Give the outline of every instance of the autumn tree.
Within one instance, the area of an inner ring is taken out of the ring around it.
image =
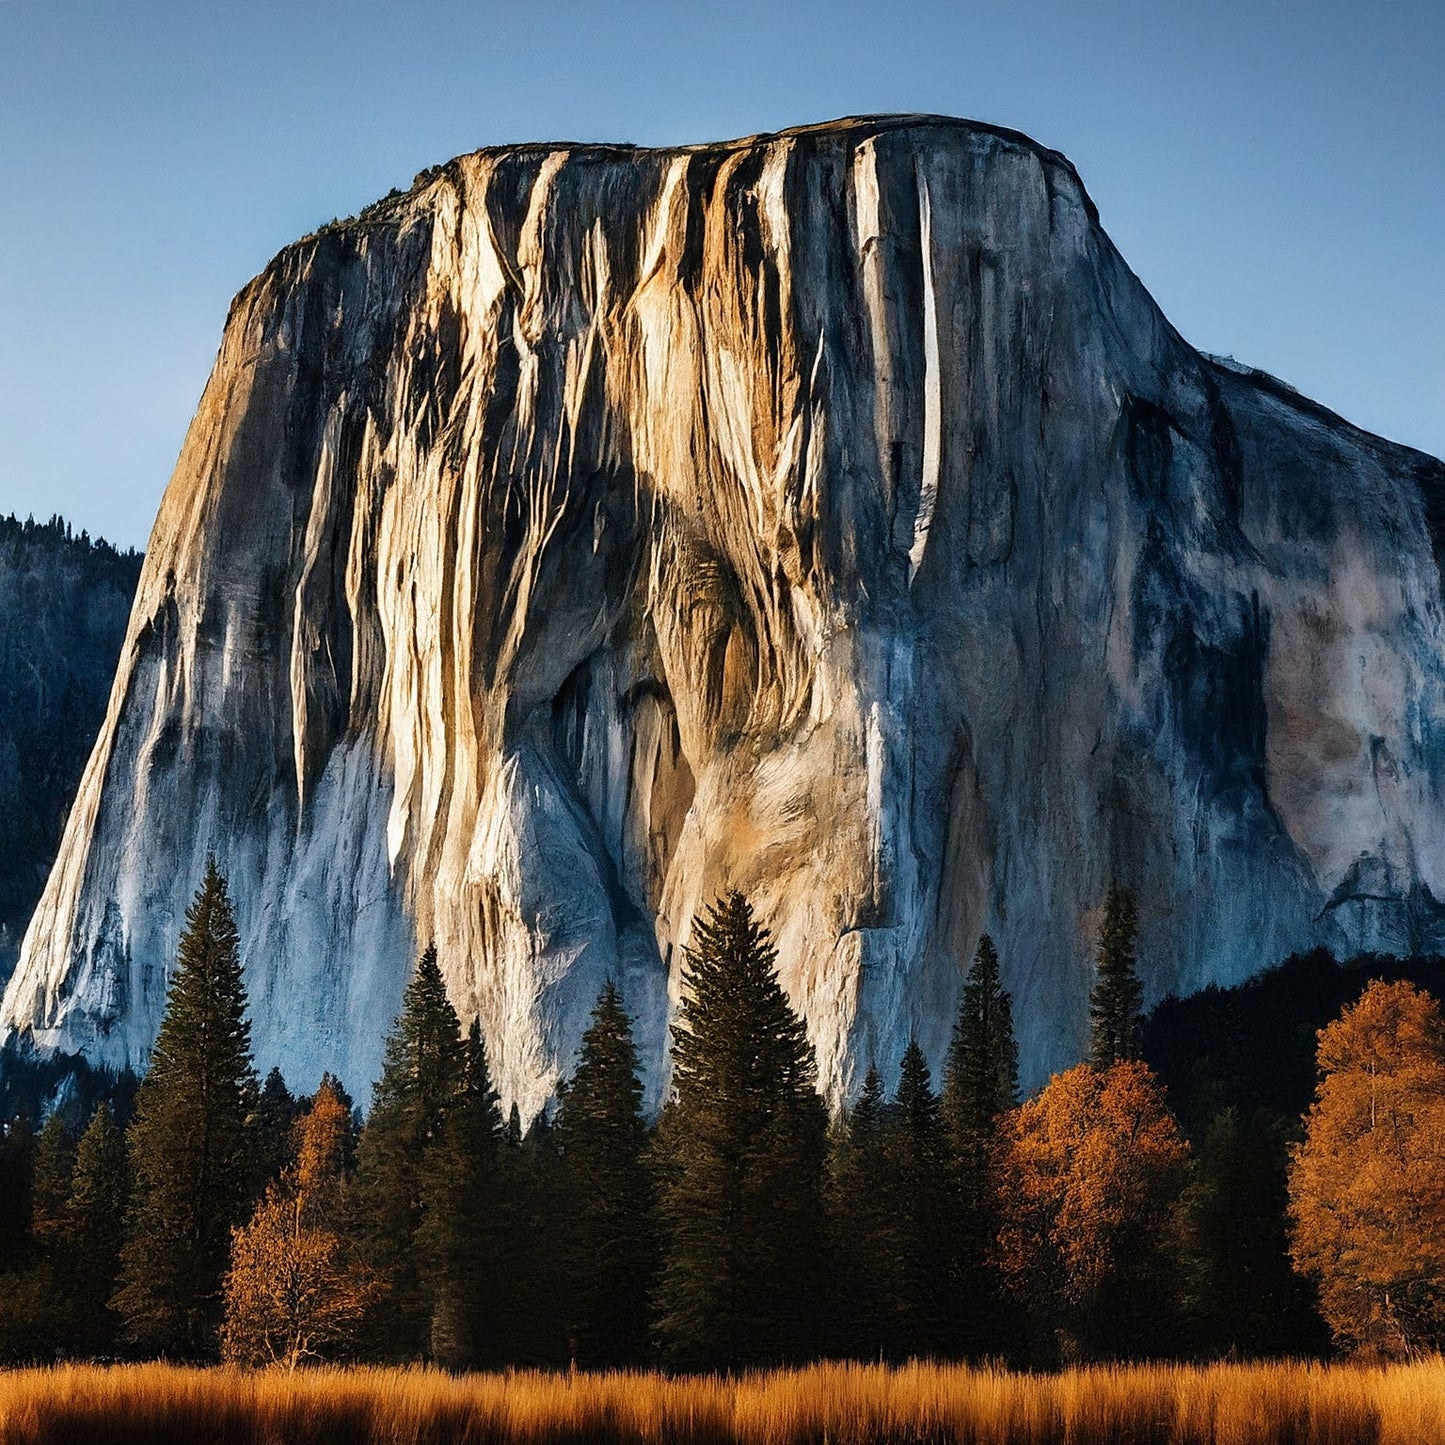
[[[998,1259],[1011,1293],[1033,1318],[1039,1342],[1069,1358],[1146,1354],[1160,1350],[1171,1309],[1170,1220],[1184,1177],[1187,1149],[1152,1072],[1140,1062],[1124,1062],[1102,1069],[1083,1064],[1054,1077],[1040,1094],[1023,1105],[1006,1119],[995,1185],[1000,1226]]]
[[[610,979],[602,990],[581,1043],[576,1070],[561,1092],[555,1127],[563,1194],[567,1332],[571,1356],[584,1367],[636,1365],[648,1358],[650,1340],[650,1293],[657,1267],[654,1185],[645,1159],[648,1133],[632,1025],[615,984]]]
[[[1340,1346],[1388,1356],[1411,1356],[1445,1348],[1445,1025],[1437,1001],[1405,982],[1375,983],[1319,1035],[1317,1059],[1320,1078],[1308,1116],[1306,1138],[1293,1155],[1289,1179],[1292,1255],[1296,1268],[1318,1283],[1321,1310]]]
[[[230,1231],[250,1210],[254,1172],[253,1116],[258,1093],[235,920],[225,882],[211,858],[201,887],[188,911],[163,1019],[127,1139],[133,1186],[122,1258],[121,1286],[114,1301],[132,1342],[165,1354],[195,1359],[213,1354],[223,1310],[222,1286],[230,1251]]]
[[[1090,1001],[1091,1037],[1090,1062],[1098,1069],[1138,1057],[1138,1027],[1144,992],[1136,971],[1137,910],[1131,893],[1114,887],[1106,897],[1098,942],[1097,977]]]
[[[821,1280],[822,1188],[828,1113],[818,1092],[812,1047],[777,978],[775,948],[743,894],[734,891],[694,921],[694,941],[684,957],[682,1008],[673,1032],[673,1092],[659,1125],[658,1150],[664,1261],[656,1295],[658,1329],[668,1358],[677,1365],[734,1367],[803,1358],[816,1347]]]
[[[350,1114],[330,1079],[325,1079],[297,1128],[294,1162],[269,1188],[248,1224],[236,1230],[225,1288],[226,1315],[222,1337],[224,1358],[231,1363],[249,1366],[276,1364],[289,1369],[347,1352],[378,1291],[379,1280],[357,1256],[351,1242],[352,1222],[345,1165]]]

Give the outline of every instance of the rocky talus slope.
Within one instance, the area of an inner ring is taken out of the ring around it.
[[[938,1059],[979,931],[999,941],[1030,1081],[1081,1052],[1096,907],[1112,880],[1136,890],[1150,995],[1239,979],[1300,946],[1438,947],[1445,936],[1445,651],[1441,612],[1445,468],[1354,428],[1266,377],[1199,355],[1174,331],[1111,244],[1071,164],[1020,135],[954,120],[896,116],[669,151],[564,144],[479,151],[419,177],[413,188],[287,249],[240,294],[153,533],[107,716],[0,1019],[26,1045],[140,1064],[157,1027],[175,941],[208,849],[216,852],[238,900],[259,1056],[309,1088],[323,1066],[364,1089],[418,944],[434,937],[457,1006],[483,1022],[504,1097],[532,1113],[550,1094],[608,974],[624,988],[656,1086],[691,916],[720,889],[746,889],[776,933],[785,985],[807,1017],[825,1083],[836,1096],[875,1058],[890,1070],[912,1034]]]

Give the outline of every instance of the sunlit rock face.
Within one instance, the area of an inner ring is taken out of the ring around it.
[[[979,932],[995,935],[1014,997],[1029,1082],[1083,1050],[1094,918],[1111,881],[1136,890],[1149,995],[1235,981],[1301,946],[1438,947],[1445,938],[1445,674],[1439,565],[1445,468],[1359,431],[1266,378],[1199,355],[1179,338],[1113,247],[1068,161],[1018,135],[949,120],[887,117],[680,150],[534,146],[477,152],[421,177],[412,190],[287,249],[240,295],[153,533],[107,718],[2,1011],[6,1030],[104,1062],[141,1064],[154,1035],[183,912],[213,849],[237,899],[259,1058],[308,1088],[324,1066],[364,1090],[418,946],[434,938],[458,1010],[481,1018],[503,1097],[535,1112],[566,1070],[600,985],[615,975],[637,1020],[655,1102],[691,916],[722,889],[743,888],[775,932],[785,987],[808,1020],[824,1082],[836,1099],[876,1060],[889,1073],[912,1034],[939,1060]]]

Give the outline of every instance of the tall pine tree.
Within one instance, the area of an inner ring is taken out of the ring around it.
[[[35,1165],[36,1137],[29,1111],[21,1111],[5,1123],[0,1131],[0,1271],[15,1270],[28,1263],[31,1251],[30,1229]]]
[[[258,1096],[236,926],[226,884],[211,858],[201,887],[188,912],[166,1009],[127,1140],[134,1184],[122,1257],[121,1287],[114,1301],[133,1343],[169,1356],[198,1359],[215,1354],[231,1229],[249,1214],[254,1173],[253,1117]]]
[[[114,1346],[117,1318],[108,1306],[119,1273],[127,1190],[126,1162],[123,1137],[113,1118],[108,1103],[101,1102],[76,1147],[62,1246],[63,1277],[72,1298],[74,1326],[73,1348],[80,1354],[93,1356],[108,1353]]]
[[[378,1353],[386,1358],[411,1360],[429,1351],[434,1297],[426,1282],[416,1235],[422,1223],[428,1158],[441,1144],[443,1127],[462,1090],[467,1065],[458,1018],[446,994],[434,946],[427,947],[405,992],[401,1013],[386,1044],[382,1076],[374,1087],[372,1108],[359,1145],[356,1189],[368,1260],[389,1288],[372,1335]]]
[[[949,1285],[950,1196],[945,1138],[939,1107],[924,1054],[916,1041],[911,1041],[901,1061],[899,1088],[895,1106],[885,1118],[885,1171],[877,1185],[887,1201],[893,1223],[889,1289],[891,1326],[887,1352],[899,1358],[940,1356],[948,1352],[953,1337],[952,1300]]]
[[[684,1004],[673,1032],[673,1094],[659,1126],[660,1212],[665,1243],[657,1296],[659,1332],[669,1360],[680,1365],[737,1367],[804,1358],[817,1347],[820,1325],[822,1188],[828,1114],[815,1086],[815,1062],[802,1023],[790,1007],[777,978],[775,948],[742,893],[734,892],[696,919],[683,973]]]
[[[1013,1029],[1011,997],[1002,986],[999,959],[991,937],[982,935],[967,979],[946,1062],[942,1109],[951,1147],[963,1170],[970,1193],[982,1192],[984,1167],[999,1117],[1018,1104],[1018,1051]]]
[[[1138,1057],[1138,1027],[1144,992],[1136,972],[1137,911],[1131,893],[1114,887],[1107,896],[1099,938],[1097,979],[1090,999],[1091,1037],[1090,1063],[1100,1070]]]
[[[828,1314],[833,1323],[827,1347],[847,1357],[875,1360],[888,1354],[892,1341],[890,1303],[893,1280],[892,1262],[895,1251],[895,1225],[890,1200],[880,1186],[888,1171],[888,1107],[879,1073],[875,1065],[870,1066],[857,1102],[833,1130],[830,1145],[828,1204],[832,1260]]]
[[[289,1090],[279,1068],[273,1067],[266,1076],[260,1092],[257,1113],[257,1185],[262,1188],[280,1175],[289,1162],[292,1145],[292,1130],[301,1111],[300,1106]]]
[[[45,1254],[52,1254],[63,1230],[76,1152],[76,1140],[61,1110],[56,1109],[49,1116],[37,1140],[34,1164],[32,1199],[32,1234],[35,1242]]]
[[[432,1358],[449,1369],[506,1363],[498,1330],[497,1304],[499,1171],[502,1126],[479,1024],[474,1019],[463,1050],[461,1086],[442,1123],[436,1146],[427,1152],[422,1168],[422,1213],[416,1236],[419,1274],[429,1299],[429,1350]]]
[[[954,1293],[952,1346],[966,1354],[997,1353],[1006,1338],[1006,1310],[1001,1284],[990,1264],[997,1224],[988,1175],[1001,1119],[1018,1104],[1018,1051],[1013,1028],[1011,998],[1002,985],[999,959],[991,937],[982,935],[967,979],[945,1066],[942,1111],[948,1140],[955,1194],[955,1214],[949,1271]]]
[[[615,984],[607,981],[583,1038],[577,1068],[562,1092],[554,1133],[560,1156],[564,1197],[567,1336],[572,1356],[579,1365],[596,1368],[642,1364],[647,1359],[649,1342],[649,1293],[656,1271],[656,1227],[653,1184],[644,1158],[649,1135],[642,1106],[643,1092],[630,1022]]]

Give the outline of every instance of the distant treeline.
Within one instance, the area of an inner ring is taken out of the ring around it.
[[[104,714],[143,558],[139,552],[120,550],[73,528],[58,516],[44,522],[0,516],[0,699],[0,815],[6,822],[0,833],[0,982],[8,972],[20,939],[55,857],[64,823]]]
[[[773,946],[742,894],[726,896],[695,920],[673,1037],[671,1091],[657,1122],[646,1119],[626,1000],[606,986],[555,1108],[524,1131],[516,1109],[502,1117],[478,1027],[462,1030],[430,948],[418,960],[364,1121],[341,1082],[328,1076],[304,1099],[253,1068],[238,939],[226,886],[213,864],[187,918],[161,1029],[140,1089],[86,1109],[55,1107],[38,1130],[22,1111],[9,1120],[0,1154],[0,1353],[9,1360],[129,1356],[295,1366],[316,1360],[430,1361],[452,1369],[566,1365],[730,1369],[823,1359],[1000,1359],[1031,1366],[1092,1359],[1324,1354],[1332,1346],[1394,1356],[1437,1350],[1445,1336],[1445,1287],[1429,1264],[1445,1225],[1445,1025],[1429,992],[1445,982],[1441,960],[1295,958],[1246,985],[1167,1002],[1141,1019],[1133,900],[1117,890],[1104,903],[1088,1058],[1021,1103],[1010,1001],[992,941],[984,936],[973,959],[939,1087],[916,1043],[906,1049],[892,1098],[872,1068],[852,1108],[831,1120],[817,1089],[811,1046],[777,979]]]

